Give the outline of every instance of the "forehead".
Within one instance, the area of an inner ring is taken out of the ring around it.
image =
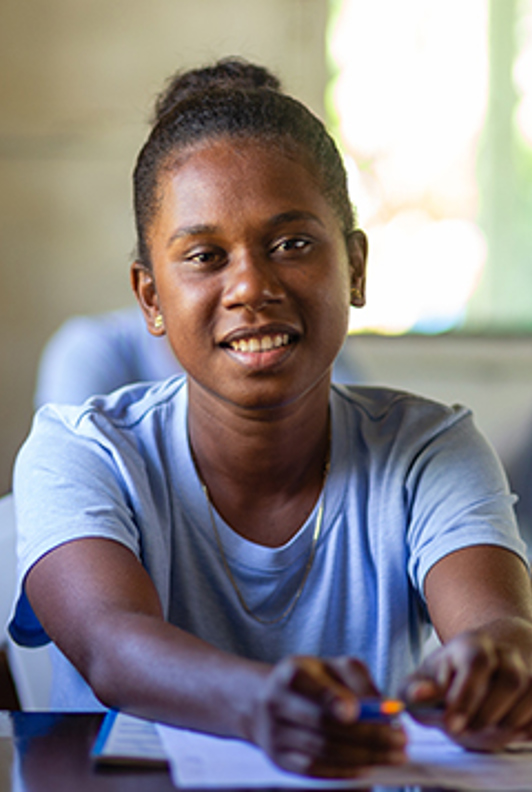
[[[184,150],[161,172],[159,180],[159,221],[170,215],[184,225],[212,221],[215,214],[238,217],[299,210],[315,213],[322,222],[339,224],[307,160],[302,153],[261,140],[222,138],[197,144]]]

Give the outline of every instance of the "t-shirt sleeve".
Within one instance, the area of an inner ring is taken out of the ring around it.
[[[415,587],[422,597],[425,576],[433,565],[451,552],[470,546],[483,544],[500,546],[516,553],[526,563],[526,547],[520,536],[513,508],[515,498],[510,492],[502,466],[487,440],[476,428],[468,410],[458,407],[440,429],[420,445],[418,452],[412,462],[406,481],[405,495],[407,499],[408,521],[407,541],[409,554],[408,572]]]
[[[18,591],[14,617],[10,625],[10,633],[17,642],[29,645],[40,645],[48,640],[36,619],[24,592],[24,582],[29,569],[44,555],[62,544],[76,539],[93,537],[110,539],[122,543],[140,558],[140,538],[129,499],[128,472],[121,461],[125,455],[113,454],[113,444],[103,442],[98,433],[79,432],[75,421],[70,422],[67,416],[76,414],[74,408],[56,408],[48,405],[37,413],[31,433],[17,457],[14,474],[14,491],[17,527]]]

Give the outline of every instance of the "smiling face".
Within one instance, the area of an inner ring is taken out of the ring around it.
[[[148,232],[153,273],[134,264],[132,280],[152,333],[166,332],[173,350],[191,379],[191,399],[197,387],[210,396],[244,408],[272,408],[289,403],[318,386],[328,389],[331,366],[346,336],[351,285],[363,290],[365,249],[360,231],[346,241],[338,219],[302,160],[286,156],[276,147],[252,140],[219,139],[191,147],[179,166],[160,175],[161,206]],[[160,312],[164,319],[164,330],[157,329],[154,322]]]

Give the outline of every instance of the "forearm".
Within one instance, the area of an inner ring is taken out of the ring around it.
[[[26,582],[27,592],[35,612],[47,633],[85,678],[98,698],[106,705],[162,721],[228,735],[245,736],[262,681],[269,672],[269,665],[249,661],[219,650],[167,622],[151,579],[130,550],[115,542],[98,539],[84,539],[62,545],[42,558],[29,572]]]
[[[525,565],[514,553],[501,548],[480,545],[462,549],[445,557],[430,570],[425,581],[425,594],[432,621],[442,642],[446,643],[460,633],[482,629],[488,631],[496,639],[514,643],[528,654],[531,650],[532,612],[532,591],[529,573]]]
[[[219,650],[192,635],[157,618],[140,614],[119,614],[114,618],[110,616],[99,622],[91,638],[92,652],[84,664],[83,672],[96,695],[107,706],[159,721],[224,735],[249,739],[257,695],[271,669],[269,665],[244,659]]]

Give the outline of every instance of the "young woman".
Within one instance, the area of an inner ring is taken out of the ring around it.
[[[403,762],[406,737],[397,725],[358,722],[359,698],[401,692],[409,702],[439,701],[443,728],[465,745],[490,749],[532,732],[532,605],[528,573],[502,470],[466,411],[384,388],[331,386],[331,368],[346,334],[349,305],[364,305],[366,238],[355,226],[340,156],[322,124],[261,68],[233,60],[182,75],[167,90],[166,105],[139,156],[134,174],[138,253],[131,279],[151,334],[165,335],[187,374],[155,386],[131,386],[76,408],[43,408],[16,464],[15,487],[20,535],[21,590],[10,632],[28,646],[54,641],[58,664],[52,705],[81,709],[102,704],[159,720],[254,741],[285,769],[316,775],[349,776],[370,764]],[[429,621],[444,644],[416,671]]]

